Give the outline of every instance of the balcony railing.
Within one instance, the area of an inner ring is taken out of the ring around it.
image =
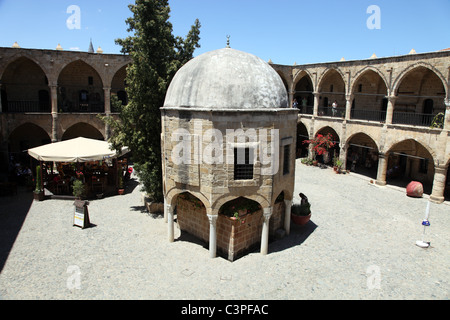
[[[394,111],[392,122],[394,124],[402,124],[414,126],[430,127],[437,114],[429,114],[409,112],[402,112]],[[365,109],[352,109],[350,115],[352,119],[364,120],[382,123],[386,123],[386,111]],[[345,109],[339,108],[335,110],[331,107],[318,107],[318,116],[323,116],[341,118],[345,118]],[[308,106],[308,107],[299,108],[299,114],[313,114],[313,107]]]
[[[101,102],[87,102],[79,103],[67,104],[58,106],[58,110],[63,113],[103,113],[105,109],[104,106],[104,102],[99,101]]]
[[[323,116],[340,118],[344,118],[345,116],[345,109],[341,108],[323,107],[319,107],[318,110],[318,116]]]
[[[372,121],[381,122],[385,122],[386,118],[386,111],[377,110],[357,109],[352,109],[351,114],[351,119],[365,120]]]
[[[45,113],[50,112],[51,108],[49,103],[42,102],[36,101],[9,101],[2,103],[2,111],[6,113]]]
[[[432,122],[436,115],[434,114],[412,113],[414,112],[398,112],[394,111],[393,116],[392,123],[395,124],[404,124],[408,125],[421,126],[430,127],[432,123]]]
[[[299,112],[301,114],[305,114],[312,115],[313,113],[314,107],[312,106],[298,106]]]
[[[51,111],[51,107],[50,103],[46,103],[37,101],[8,101],[2,103],[2,113],[48,113]],[[63,105],[58,105],[58,112],[65,113],[103,113],[105,109],[104,106],[104,102],[94,102],[90,103],[83,103],[71,104],[71,106]]]

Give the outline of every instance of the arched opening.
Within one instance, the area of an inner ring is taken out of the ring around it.
[[[378,157],[379,151],[377,146],[375,142],[371,137],[364,133],[357,133],[350,138],[348,142],[347,155],[347,165],[346,169],[367,176],[376,180],[378,168]]]
[[[90,112],[94,113],[99,112],[104,112],[104,95],[103,84],[101,78],[95,69],[86,63],[80,60],[77,60],[67,65],[61,72],[58,79],[58,110],[61,112]]]
[[[331,165],[334,158],[339,158],[340,152],[340,140],[339,136],[336,131],[332,128],[328,126],[323,128],[318,131],[315,137],[317,138],[320,135],[326,137],[329,135],[331,140],[334,144],[334,146],[328,149],[327,152],[321,155],[316,155],[316,160],[317,160],[321,163],[329,165]]]
[[[91,125],[87,123],[81,123],[83,122],[70,126],[64,133],[61,140],[63,141],[73,139],[78,137],[82,137],[87,138],[99,140],[104,140],[104,137],[100,131]]]
[[[309,136],[308,131],[305,125],[301,122],[300,121],[297,125],[297,137],[296,154],[296,158],[303,158],[308,156],[308,150],[309,144],[303,142],[309,139]]]
[[[345,117],[345,107],[346,103],[345,94],[346,90],[345,87],[345,83],[341,75],[338,71],[334,69],[329,69],[323,77],[320,83],[319,88],[321,102],[319,104],[318,116],[322,116]],[[336,108],[332,108],[334,103],[336,104]]]
[[[202,201],[189,192],[180,193],[176,198],[176,217],[179,228],[181,232],[181,239],[186,238],[185,233],[189,234],[202,241],[202,246],[209,242],[209,221],[206,212],[206,208]],[[190,238],[190,242],[195,239]]]
[[[1,95],[2,103],[2,112],[12,113],[35,112],[50,112],[50,102],[48,82],[47,78],[42,68],[33,61],[25,57],[20,57],[8,65],[3,74],[1,79],[2,87]]]
[[[351,113],[351,119],[358,119],[381,122],[384,122],[386,118],[387,102],[386,95],[387,97],[387,88],[385,82],[379,74],[372,70],[367,70],[360,75],[356,80],[353,87],[354,98]]]
[[[406,73],[400,81],[396,94],[398,98],[395,103],[393,118],[393,123],[423,126],[430,127],[434,118],[439,113],[445,113],[445,106],[444,102],[445,96],[445,90],[444,85],[440,78],[431,70],[423,66],[419,66]]]
[[[128,97],[125,89],[126,87],[127,66],[124,66],[118,70],[114,76],[111,85],[111,94],[117,96],[118,100],[120,100],[121,104],[123,105],[127,105],[128,103]],[[119,110],[114,110],[114,106],[112,105],[112,109],[110,109],[114,112],[116,112]]]
[[[25,123],[16,128],[10,135],[8,141],[9,165],[8,169],[9,181],[15,181],[21,185],[29,184],[29,174],[27,169],[30,169],[34,173],[37,162],[34,158],[30,157],[26,151],[29,149],[37,147],[51,143],[51,140],[46,131],[36,124],[30,123]]]
[[[261,241],[262,227],[263,221],[261,205],[255,201],[243,197],[239,197],[224,204],[219,210],[219,217],[217,221],[217,245],[218,253],[232,262],[258,247]]]
[[[309,76],[305,73],[303,77],[298,81],[295,87],[295,91],[294,98],[298,102],[297,107],[300,111],[299,112],[303,114],[313,114],[314,97],[313,94],[313,85],[311,80]]]
[[[434,175],[434,161],[432,156],[428,150],[420,143],[412,139],[408,139],[395,144],[388,152],[389,156],[386,177],[387,183],[405,188],[411,181],[417,181],[422,183],[424,188],[424,193],[431,194]]]

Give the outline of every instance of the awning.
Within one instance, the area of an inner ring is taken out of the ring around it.
[[[28,150],[28,154],[39,161],[58,162],[82,162],[99,161],[119,157],[129,152],[128,147],[124,147],[118,155],[115,150],[111,150],[109,142],[80,137],[73,139],[49,144],[31,149]]]

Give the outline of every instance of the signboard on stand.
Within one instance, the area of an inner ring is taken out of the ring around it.
[[[73,225],[79,227],[83,229],[90,227],[90,223],[88,209],[89,201],[75,200],[74,205],[75,207],[74,212],[74,216]]]

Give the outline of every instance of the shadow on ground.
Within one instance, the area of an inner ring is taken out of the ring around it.
[[[0,197],[0,272],[2,271],[16,239],[20,231],[33,202],[33,192],[28,192],[19,188],[18,194],[11,196]]]
[[[309,221],[306,225],[302,226],[296,225],[291,222],[291,226],[290,235],[283,238],[274,242],[270,243],[269,248],[269,254],[272,252],[276,252],[283,251],[292,247],[299,246],[305,242],[309,237],[318,227],[313,221]]]

